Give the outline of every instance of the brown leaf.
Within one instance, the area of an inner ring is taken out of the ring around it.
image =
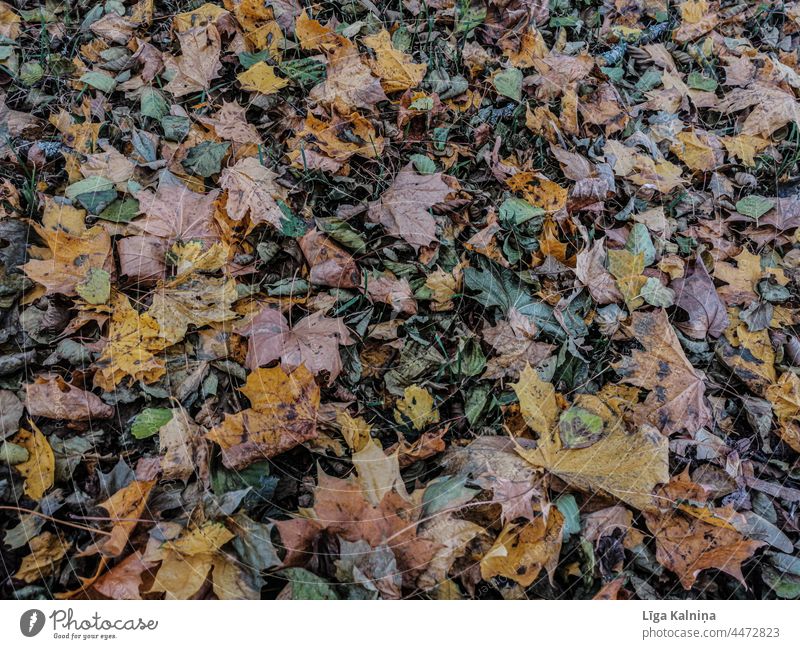
[[[165,90],[178,97],[197,92],[201,92],[210,88],[212,80],[219,76],[222,66],[220,59],[221,47],[221,41],[219,33],[214,25],[210,24],[177,33],[182,53],[180,57],[170,57],[166,60],[165,65],[168,71],[175,75],[170,82],[164,86]]]
[[[730,575],[745,584],[740,564],[750,558],[757,549],[766,544],[762,541],[747,540],[726,521],[709,514],[698,518],[679,509],[667,506],[659,511],[644,512],[644,517],[649,529],[656,539],[656,557],[659,562],[677,575],[683,587],[688,590],[693,586],[700,572],[705,569],[716,568]],[[675,502],[674,487],[676,481],[680,482],[680,478],[673,478],[672,482],[662,489],[662,496],[666,502]]]
[[[144,214],[146,218],[133,221],[131,226],[153,236],[165,239],[170,243],[195,239],[210,242],[219,240],[219,235],[213,223],[214,211],[214,203],[219,193],[216,189],[208,194],[200,194],[192,191],[179,182],[160,184],[155,194],[150,190],[139,191],[135,196],[139,202],[140,214]]]
[[[18,571],[14,574],[14,578],[29,584],[37,581],[52,574],[57,566],[66,555],[72,544],[64,542],[59,536],[46,531],[30,540],[29,545],[32,553],[23,558]]]
[[[225,417],[224,421],[207,434],[208,439],[222,446],[223,463],[229,468],[240,469],[260,459],[269,458],[284,452],[316,436],[317,413],[320,401],[320,391],[312,374],[301,365],[288,374],[280,367],[266,369],[258,368],[249,375],[246,384],[241,391],[250,400],[251,408]]]
[[[361,273],[352,255],[337,245],[328,237],[313,227],[298,242],[310,268],[309,281],[314,285],[338,288],[358,288],[361,284]]]
[[[229,217],[238,222],[249,214],[252,225],[268,223],[279,229],[284,216],[275,199],[286,200],[286,191],[274,182],[278,175],[264,166],[255,158],[244,158],[221,172],[219,183],[221,188],[227,191],[226,209]]]
[[[717,339],[729,324],[726,307],[718,295],[712,279],[699,256],[688,266],[685,276],[672,282],[671,287],[676,293],[675,304],[688,313],[689,318],[688,322],[677,322],[676,326],[686,334],[694,338],[704,339],[707,334]]]
[[[141,552],[135,551],[99,578],[93,585],[94,590],[107,597],[114,600],[141,600],[140,589],[142,583],[142,574],[153,568],[157,564],[144,561]]]
[[[452,190],[444,181],[441,173],[425,175],[417,174],[410,163],[400,170],[392,184],[377,201],[370,204],[368,215],[372,222],[381,224],[389,234],[403,239],[417,250],[422,246],[428,246],[438,240],[436,236],[436,221],[429,210],[434,205],[443,202]]]
[[[307,316],[291,327],[283,315],[276,309],[268,307],[261,311],[247,324],[239,329],[240,334],[250,337],[246,364],[252,370],[280,358],[282,367],[290,371],[302,365],[309,371],[316,375],[323,371],[330,372],[329,384],[335,380],[342,368],[339,345],[349,345],[354,343],[342,318],[327,318],[321,310]]]
[[[577,277],[588,289],[593,299],[601,305],[616,303],[624,298],[618,289],[614,278],[605,268],[606,251],[604,245],[605,237],[594,242],[593,246],[582,251],[577,255],[575,273]]]
[[[114,413],[114,409],[92,393],[68,384],[61,376],[38,376],[34,383],[26,385],[26,408],[31,415],[45,417],[52,419],[63,419],[71,421],[87,421],[93,419],[106,419],[112,417]]]
[[[650,391],[641,407],[643,418],[667,436],[682,430],[693,432],[708,424],[713,417],[705,402],[704,375],[695,369],[687,359],[664,311],[657,310],[649,313],[638,312],[633,315],[632,332],[636,340],[645,347],[645,351],[635,350],[632,355],[614,366],[623,377],[622,381]]]

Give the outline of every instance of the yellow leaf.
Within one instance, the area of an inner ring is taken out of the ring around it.
[[[167,542],[166,547],[185,556],[194,556],[216,552],[235,536],[221,523],[207,523],[193,529],[176,540]]]
[[[408,494],[400,474],[398,453],[397,451],[387,456],[379,444],[374,441],[369,441],[362,449],[352,455],[353,464],[357,472],[357,480],[365,497],[373,506],[377,507],[386,495],[394,489],[399,495],[408,500]]]
[[[85,221],[86,211],[67,204],[63,204],[57,203],[51,196],[44,196],[44,208],[42,218],[42,223],[45,228],[52,231],[64,231],[72,235],[81,236],[86,230]]]
[[[217,5],[210,3],[206,3],[196,9],[175,15],[173,19],[173,28],[178,32],[182,32],[201,25],[205,23],[213,23],[223,15],[228,14],[225,9]]]
[[[640,510],[647,510],[654,506],[652,493],[657,484],[669,482],[669,470],[668,461],[669,449],[668,438],[651,426],[644,424],[631,433],[627,432],[623,426],[616,427],[605,437],[591,446],[579,449],[563,449],[557,432],[541,436],[537,449],[517,448],[517,452],[531,464],[544,469],[577,488],[591,494],[602,491],[612,495]]]
[[[35,225],[36,230],[45,242],[52,253],[51,259],[31,260],[21,268],[30,279],[46,287],[47,294],[60,293],[69,296],[76,296],[76,286],[84,281],[92,268],[105,270],[111,273],[115,270],[111,253],[111,241],[108,233],[102,226],[96,226],[78,236],[73,235],[64,230],[53,230]]]
[[[405,423],[404,418],[410,420],[413,427],[417,430],[422,430],[429,424],[434,423],[438,423],[440,419],[438,410],[434,406],[434,401],[432,396],[427,390],[416,385],[408,386],[404,391],[404,397],[397,401],[394,415],[397,423],[401,424]]]
[[[536,579],[543,568],[547,570],[551,583],[558,561],[562,543],[563,516],[557,508],[551,507],[546,519],[541,516],[532,521],[521,526],[510,524],[506,525],[489,551],[480,562],[481,575],[484,580],[497,576],[502,576],[515,581],[524,587],[530,586]]]
[[[727,151],[730,156],[738,158],[742,163],[748,166],[755,166],[755,155],[768,147],[771,143],[768,139],[762,138],[754,135],[742,134],[734,136],[725,136],[720,138]]]
[[[99,550],[104,556],[118,557],[125,551],[129,538],[146,507],[148,497],[152,488],[156,484],[155,480],[146,481],[134,480],[127,486],[119,490],[105,501],[98,504],[108,512],[113,525],[110,536],[103,539],[98,545]]]
[[[548,435],[553,429],[558,418],[559,412],[554,386],[548,382],[542,381],[537,371],[527,364],[520,374],[519,382],[511,384],[520,402],[520,410],[527,425],[535,432],[542,436]]]
[[[148,314],[158,322],[160,336],[169,343],[177,343],[185,337],[189,325],[201,327],[234,319],[238,316],[230,307],[238,298],[235,279],[217,278],[198,275],[192,275],[178,283],[163,284],[156,288]]]
[[[558,212],[566,206],[568,190],[543,176],[532,172],[522,172],[516,174],[506,181],[511,190],[521,192],[526,200],[536,207],[540,207],[549,213]]]
[[[247,70],[237,75],[237,79],[241,84],[244,90],[254,91],[266,95],[273,94],[277,92],[288,85],[288,80],[279,77],[274,73],[274,68],[263,61],[260,61]]]
[[[329,50],[343,45],[349,43],[347,39],[336,34],[330,27],[324,26],[316,20],[310,19],[305,8],[297,18],[295,24],[295,35],[299,41],[301,48],[307,50]]]
[[[340,427],[340,431],[350,449],[354,451],[359,451],[364,448],[371,439],[371,426],[361,417],[352,418],[346,411],[343,410],[337,413],[336,421]]]
[[[159,325],[149,314],[140,314],[131,306],[128,298],[122,293],[116,292],[112,299],[112,317],[106,345],[96,363],[98,371],[94,376],[94,384],[106,391],[112,391],[119,382],[127,376],[149,383],[156,381],[165,373],[165,363],[157,354],[171,344],[159,335]]]
[[[670,150],[682,160],[691,170],[705,172],[714,170],[718,166],[716,160],[713,149],[707,142],[702,139],[693,131],[683,131],[677,135],[675,142],[671,145]]]
[[[416,87],[422,81],[427,69],[426,64],[415,64],[409,55],[394,48],[389,33],[384,29],[378,33],[364,38],[364,43],[376,52],[377,59],[371,62],[370,66],[375,74],[380,78],[383,87],[386,92],[406,90]]]
[[[629,309],[634,310],[645,302],[640,296],[640,292],[647,280],[643,273],[645,267],[644,260],[644,253],[640,252],[635,254],[625,249],[619,250],[609,250],[607,254],[609,271],[616,280],[618,289],[623,296]]]
[[[780,377],[777,382],[767,389],[766,396],[770,402],[779,424],[778,433],[782,440],[795,451],[800,453],[800,411],[800,378],[792,372],[785,372]]]
[[[50,532],[45,532],[30,540],[29,545],[31,550],[31,554],[23,558],[19,569],[13,577],[30,584],[52,574],[55,567],[63,558],[71,546],[71,543],[66,543]]]
[[[25,479],[24,492],[31,498],[38,501],[42,498],[45,492],[53,486],[55,477],[55,460],[53,451],[47,440],[32,420],[29,422],[34,432],[22,430],[11,440],[28,451],[28,460],[14,466]]]

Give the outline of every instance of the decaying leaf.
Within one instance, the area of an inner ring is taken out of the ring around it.
[[[246,384],[241,391],[249,399],[251,407],[233,415],[227,415],[221,424],[210,431],[206,437],[222,448],[223,463],[230,468],[241,468],[259,459],[269,458],[284,452],[316,436],[317,411],[320,403],[320,392],[312,373],[301,364],[290,373],[286,373],[281,367],[255,369],[249,376]]]

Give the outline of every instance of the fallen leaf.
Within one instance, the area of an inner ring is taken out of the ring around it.
[[[342,318],[327,318],[321,310],[302,319],[291,327],[284,316],[276,309],[266,307],[237,331],[241,334],[249,337],[249,343],[246,363],[249,368],[253,370],[280,358],[282,368],[290,371],[302,365],[307,370],[316,375],[323,371],[329,372],[329,384],[333,383],[343,367],[338,346],[354,344]]]
[[[280,367],[255,369],[248,377],[247,382],[241,391],[249,399],[251,407],[240,412],[226,416],[222,423],[207,433],[208,439],[221,447],[223,462],[229,468],[240,469],[259,459],[269,458],[284,452],[316,436],[317,413],[320,402],[320,391],[311,372],[301,365],[288,374]]]
[[[415,385],[405,388],[403,398],[396,402],[396,408],[394,416],[397,423],[403,424],[407,419],[416,430],[422,430],[430,424],[438,423],[440,419],[439,413],[435,406],[433,397],[428,390]]]
[[[210,89],[212,80],[218,77],[222,68],[222,64],[220,60],[221,48],[221,39],[216,27],[212,25],[208,25],[190,29],[177,33],[181,48],[181,57],[167,57],[165,61],[165,67],[173,76],[163,89],[177,97],[181,97],[191,93],[202,92]]]
[[[527,364],[521,372],[517,383],[511,384],[519,400],[521,413],[526,423],[533,431],[542,436],[548,436],[553,429],[558,418],[560,409],[557,403],[555,390],[552,384],[542,381],[537,371]]]
[[[713,281],[700,257],[690,264],[684,277],[672,281],[671,287],[675,292],[675,304],[688,313],[689,320],[685,322],[677,322],[676,326],[689,336],[702,339],[709,335],[716,338],[720,336],[729,323],[725,306],[717,293]]]
[[[370,204],[368,215],[372,222],[379,223],[393,236],[400,237],[417,250],[422,246],[428,246],[437,241],[435,219],[429,211],[433,205],[443,202],[452,190],[444,181],[441,173],[425,175],[416,174],[413,165],[409,163],[399,171],[392,184],[382,195],[378,201]]]
[[[14,574],[14,578],[30,584],[40,580],[52,574],[57,566],[66,555],[72,544],[65,542],[55,534],[46,531],[30,540],[29,545],[32,553],[24,557],[17,572]]]
[[[695,431],[710,423],[712,416],[705,401],[704,377],[687,359],[664,311],[660,309],[649,313],[636,312],[632,320],[632,331],[637,341],[644,346],[645,351],[634,350],[632,355],[616,364],[615,368],[623,377],[622,381],[650,391],[641,407],[642,417],[666,436],[682,430]]]
[[[15,468],[25,480],[24,490],[26,495],[37,501],[41,500],[45,493],[54,485],[55,477],[55,457],[52,449],[47,440],[35,424],[30,420],[32,432],[22,429],[17,435],[12,438],[12,442],[27,450],[28,458],[25,462],[16,464]]]
[[[40,376],[32,383],[26,385],[26,407],[31,416],[44,417],[52,419],[63,419],[71,421],[88,421],[94,419],[106,419],[112,417],[114,413],[114,409],[92,393],[73,386],[59,376]]]
[[[426,64],[414,64],[411,56],[397,49],[393,46],[389,32],[383,29],[377,34],[363,38],[363,43],[376,52],[376,60],[369,63],[375,75],[380,78],[383,89],[388,93],[414,88],[419,85],[425,75],[427,68]]]
[[[289,81],[276,75],[273,67],[262,61],[260,61],[236,77],[244,90],[257,92],[264,95],[268,95],[276,93],[287,86]]]

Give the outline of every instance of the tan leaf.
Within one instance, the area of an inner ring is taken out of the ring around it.
[[[575,274],[583,285],[587,287],[593,299],[601,305],[615,303],[624,298],[618,289],[614,278],[605,268],[606,250],[604,245],[605,237],[595,241],[591,248],[587,248],[577,254],[576,261]]]
[[[29,541],[31,553],[23,558],[18,571],[14,574],[14,578],[29,584],[40,580],[52,574],[56,567],[64,557],[72,544],[67,543],[51,532],[44,532]]]
[[[361,273],[352,255],[336,244],[328,237],[315,228],[311,228],[298,242],[310,268],[309,280],[313,285],[340,288],[356,288],[362,285]]]
[[[138,219],[132,222],[131,226],[156,237],[166,239],[170,244],[178,240],[185,241],[195,239],[212,242],[219,240],[219,235],[213,223],[214,211],[214,204],[219,192],[215,190],[207,195],[194,192],[180,182],[173,184],[161,184],[155,193],[149,190],[138,191],[135,196],[139,202],[140,214],[146,215],[144,219]]]
[[[380,445],[374,441],[368,441],[363,448],[352,455],[352,461],[357,474],[357,481],[360,486],[365,497],[373,506],[377,506],[387,494],[394,490],[401,496],[407,500],[409,499],[400,471],[397,451],[387,456]]]
[[[181,97],[185,95],[210,89],[212,80],[219,76],[222,66],[220,59],[221,49],[221,39],[216,27],[212,25],[207,25],[186,30],[177,34],[181,47],[181,56],[168,58],[165,63],[167,71],[175,76],[163,87],[166,91],[172,93],[176,97]]]
[[[433,205],[443,202],[452,190],[444,181],[441,173],[425,175],[417,174],[410,163],[400,170],[391,186],[385,191],[378,201],[370,204],[368,215],[372,222],[381,224],[389,234],[403,239],[417,250],[421,246],[428,246],[438,240],[436,236],[436,222],[429,210]]]
[[[279,229],[284,216],[276,200],[286,200],[286,191],[275,183],[277,174],[261,164],[257,158],[246,158],[239,161],[234,165],[223,170],[221,174],[219,184],[227,193],[226,210],[230,218],[238,222],[249,214],[252,224],[267,223]]]
[[[238,299],[235,280],[231,278],[217,278],[196,274],[192,274],[178,282],[162,283],[156,288],[148,314],[158,323],[160,337],[172,344],[183,340],[190,325],[201,327],[234,319],[239,316],[229,307]]]
[[[641,407],[643,418],[667,436],[682,430],[695,432],[710,422],[713,417],[705,402],[704,375],[697,371],[687,359],[666,314],[663,310],[644,313],[638,312],[633,315],[632,332],[637,342],[644,346],[645,351],[634,350],[632,355],[615,365],[615,369],[623,376],[623,382],[643,388],[650,391]]]
[[[26,408],[31,415],[45,417],[52,419],[64,419],[72,421],[89,421],[93,419],[106,419],[114,415],[114,409],[92,393],[88,392],[69,384],[59,376],[38,376],[34,382],[26,386]]]

